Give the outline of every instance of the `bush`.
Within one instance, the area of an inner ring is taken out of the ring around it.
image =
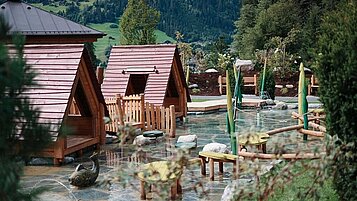
[[[118,28],[119,26],[118,25],[113,23],[112,25],[111,23],[109,27],[112,28]]]
[[[275,100],[275,79],[273,71],[271,68],[266,68],[265,78],[265,82],[264,87],[265,92],[267,92],[271,99]],[[258,89],[260,95],[260,93],[262,80],[263,76],[263,73],[264,69],[262,68],[260,72],[260,75],[258,81]],[[262,98],[264,98],[263,96]]]
[[[343,1],[338,7],[336,11],[331,12],[325,18],[321,28],[321,35],[319,39],[319,57],[317,67],[317,74],[320,85],[320,89],[319,93],[326,112],[326,117],[327,129],[330,135],[337,135],[340,139],[342,143],[335,145],[341,149],[341,153],[337,159],[335,159],[336,165],[338,167],[334,176],[334,185],[337,190],[341,200],[357,200],[357,195],[355,191],[357,188],[357,182],[356,178],[357,172],[357,124],[355,120],[357,115],[357,56],[356,52],[357,36],[357,6],[355,1]]]

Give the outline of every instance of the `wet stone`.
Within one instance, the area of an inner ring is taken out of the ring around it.
[[[95,190],[88,188],[86,189],[76,190],[78,191],[72,193],[79,199],[84,201],[86,200],[90,201],[101,200],[108,200],[109,198],[109,194],[101,191]]]

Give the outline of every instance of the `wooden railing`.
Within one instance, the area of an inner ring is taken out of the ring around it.
[[[125,96],[117,95],[113,98],[109,98],[105,99],[106,104],[110,115],[111,123],[106,125],[106,131],[115,132],[115,134],[118,130],[118,126],[128,123],[136,127],[143,129],[145,125],[144,112],[144,94],[139,94],[141,95],[137,95]]]
[[[161,130],[168,134],[171,138],[175,136],[176,127],[176,123],[175,106],[171,104],[169,108],[165,108],[164,106],[155,106],[149,103],[144,104],[144,94],[136,95],[122,97],[121,95],[117,95],[117,96],[113,98],[109,98],[105,99],[112,123],[106,124],[106,131],[113,132],[117,133],[119,125],[130,124],[143,130]]]
[[[145,107],[146,113],[146,117],[145,115],[146,123],[146,130],[161,130],[163,131],[171,137],[175,137],[176,127],[176,121],[175,106],[171,104],[169,108],[165,108],[162,106],[154,106],[153,104],[147,103],[146,104],[146,109]]]
[[[255,73],[254,76],[250,77],[243,77],[243,86],[246,87],[254,87],[254,94],[257,95],[258,93],[257,76]],[[226,77],[220,76],[218,78],[219,89],[220,95],[225,94],[226,86]]]

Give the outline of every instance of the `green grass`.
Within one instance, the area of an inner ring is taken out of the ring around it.
[[[119,43],[119,28],[112,28],[108,27],[113,23],[104,23],[102,24],[89,24],[88,26],[92,28],[103,32],[107,34],[105,37],[98,39],[98,41],[94,43],[95,47],[96,48],[95,53],[100,60],[104,61],[106,60],[105,53],[105,49],[110,45],[108,44],[114,45],[118,45]],[[66,10],[66,6],[51,6],[49,5],[43,6],[42,3],[36,3],[31,5],[38,7],[47,11],[51,11],[55,13],[59,11],[64,11]],[[163,32],[159,30],[155,30],[155,34],[157,38],[156,42],[158,43],[162,43],[166,41],[169,41],[173,43],[176,41],[171,37],[170,37]],[[90,0],[87,2],[81,2],[80,9],[82,9],[86,6],[92,5],[95,1],[96,0]],[[115,38],[115,40],[109,40],[109,37]]]
[[[41,3],[33,3],[30,5],[36,6],[34,7],[40,8],[44,10],[49,11],[55,13],[59,12],[60,11],[64,11],[66,10],[66,6],[64,6],[56,5],[58,6],[46,5],[45,6]]]
[[[202,102],[209,101],[207,99],[192,99],[192,102]]]
[[[278,201],[297,200],[301,200],[301,197],[297,196],[299,192],[303,193],[305,188],[313,183],[313,181],[310,175],[311,172],[308,171],[303,174],[293,179],[291,183],[286,184],[283,189],[276,189],[273,196],[269,198],[269,201]],[[317,188],[317,192],[319,196],[319,200],[324,201],[333,201],[338,200],[338,197],[336,192],[333,188],[332,183],[332,178],[329,179],[325,181],[323,186],[318,186]],[[304,198],[304,200],[313,200],[312,198],[306,199],[308,198]]]
[[[96,51],[95,52],[97,56],[100,60],[104,61],[106,60],[105,55],[105,49],[110,45],[108,44],[115,45],[119,45],[119,39],[120,35],[119,28],[110,28],[111,23],[105,23],[101,24],[89,24],[88,26],[92,28],[103,32],[107,34],[108,35],[100,39],[98,39],[98,41],[94,43]],[[172,38],[168,36],[163,32],[159,30],[155,30],[155,34],[157,37],[156,43],[161,43],[167,41],[174,42],[176,41]],[[109,37],[115,38],[115,40],[109,40]]]

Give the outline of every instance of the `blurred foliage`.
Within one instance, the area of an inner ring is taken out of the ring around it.
[[[23,190],[20,184],[20,176],[22,176],[24,161],[28,161],[31,155],[45,148],[51,141],[51,136],[49,133],[49,127],[39,123],[40,111],[32,105],[31,106],[28,98],[23,95],[26,90],[35,85],[34,79],[36,75],[29,65],[27,65],[23,56],[24,42],[24,37],[16,35],[12,37],[13,41],[13,45],[7,45],[3,42],[9,37],[5,34],[9,31],[9,27],[2,16],[0,16],[0,93],[0,170],[0,200],[8,201],[33,200],[39,192],[39,189],[29,192]],[[13,50],[11,56],[9,54],[9,47]]]
[[[357,124],[355,120],[357,113],[357,56],[356,52],[357,46],[357,1],[345,1],[340,2],[336,9],[325,16],[321,28],[321,34],[319,38],[318,60],[316,69],[320,87],[319,92],[320,97],[326,111],[327,128],[329,133],[334,136],[338,136],[342,140],[335,145],[343,152],[335,159],[335,164],[338,168],[334,178],[334,185],[337,190],[341,200],[357,200],[357,195],[355,191],[357,188],[357,181],[356,177],[357,173]]]

